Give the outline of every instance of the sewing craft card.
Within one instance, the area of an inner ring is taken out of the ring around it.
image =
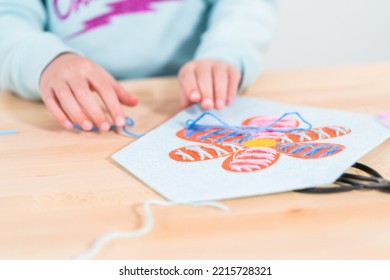
[[[173,202],[189,202],[227,199],[288,191],[333,183],[344,171],[364,155],[390,137],[390,130],[381,125],[373,116],[346,112],[270,102],[255,98],[238,97],[233,105],[220,111],[213,111],[206,115],[197,104],[181,112],[168,121],[112,156],[117,162],[157,192]]]

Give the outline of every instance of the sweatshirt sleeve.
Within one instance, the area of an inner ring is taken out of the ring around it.
[[[0,36],[1,40],[0,47],[0,87],[9,89],[21,96],[28,99],[36,100],[40,99],[39,86],[39,82],[41,74],[45,67],[58,55],[65,52],[76,52],[65,45],[60,38],[51,33],[43,31],[47,20],[45,8],[41,0],[0,0]]]
[[[232,64],[242,71],[243,76],[240,87],[245,87],[252,83],[260,73],[262,61],[262,55],[266,47],[272,39],[277,20],[278,8],[278,0],[208,0],[212,3],[207,32],[203,34],[200,45],[195,55],[195,59],[206,59],[204,58],[218,59]]]

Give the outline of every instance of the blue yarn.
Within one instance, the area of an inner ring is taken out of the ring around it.
[[[8,130],[4,131],[0,131],[0,136],[10,135],[17,134],[17,130]]]
[[[215,119],[221,123],[226,127],[233,127],[218,117],[214,114],[210,112],[204,112],[204,113],[200,115],[197,119],[193,120],[187,120],[186,123],[188,129],[192,130],[193,128],[197,123],[198,122],[206,116],[209,115],[213,117]]]
[[[196,129],[209,127],[218,128],[228,128],[240,133],[257,133],[261,131],[280,132],[285,132],[306,131],[312,129],[312,125],[307,121],[297,112],[291,112],[285,113],[280,117],[274,121],[267,125],[262,127],[258,126],[233,126],[229,124],[214,114],[210,112],[205,112],[194,120],[190,119],[186,121],[186,125],[188,130],[192,130]],[[294,115],[305,124],[307,125],[307,128],[297,128],[279,129],[271,128],[276,124],[286,117]],[[222,126],[216,125],[202,125],[198,124],[205,116],[210,116],[222,124]]]
[[[140,134],[132,132],[127,128],[130,127],[134,126],[135,123],[133,119],[127,116],[126,117],[126,123],[124,127],[122,129],[126,134],[135,138],[139,138],[143,136],[145,134]],[[110,125],[110,130],[118,130],[118,126],[114,125]],[[99,132],[99,128],[96,126],[95,126],[90,130],[94,132]],[[74,124],[74,128],[79,130],[83,130],[80,125],[76,124]]]
[[[288,151],[286,150],[290,147],[293,147],[297,145],[296,143],[288,143],[284,144],[280,143],[275,146],[281,150],[281,151],[286,152]]]
[[[126,118],[126,124],[122,129],[126,134],[135,138],[139,138],[145,135],[141,133],[137,133],[131,132],[128,128],[128,127],[132,127],[135,123],[131,118],[127,117]]]
[[[319,155],[319,157],[328,156],[334,155],[332,154],[340,150],[341,148],[339,146],[335,146],[330,149]]]
[[[311,148],[317,144],[311,143],[305,143],[303,144],[297,144],[295,148],[291,149],[289,152],[289,154],[294,154],[298,155],[301,152],[306,148]]]
[[[332,147],[332,145],[326,144],[322,144],[309,150],[303,153],[302,152],[302,156],[310,155],[308,156],[311,158],[316,155],[316,153],[322,150],[323,149],[327,149]]]

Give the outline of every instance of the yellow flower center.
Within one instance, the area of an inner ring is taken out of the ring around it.
[[[253,139],[250,139],[252,140],[245,141],[243,145],[246,147],[272,147],[277,143],[276,140],[267,138],[257,138]]]

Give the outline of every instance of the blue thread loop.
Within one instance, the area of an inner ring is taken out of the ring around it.
[[[127,116],[126,117],[125,119],[126,123],[122,128],[115,125],[111,125],[110,128],[110,130],[116,130],[120,129],[126,134],[135,138],[139,138],[143,136],[145,134],[135,133],[129,130],[129,127],[133,127],[135,123],[135,121],[131,118]],[[99,128],[96,126],[95,126],[90,130],[94,132],[99,132]],[[79,130],[83,130],[80,125],[76,124],[74,124],[74,128]]]
[[[0,136],[10,135],[17,134],[17,130],[7,130],[3,131],[0,131]]]
[[[206,116],[208,116],[208,115],[215,119],[219,122],[225,126],[231,128],[235,128],[224,121],[214,114],[210,112],[204,112],[204,113],[200,115],[197,119],[193,120],[189,119],[186,121],[187,128],[191,130],[193,129],[196,124]]]
[[[186,121],[187,129],[192,131],[196,127],[197,129],[201,127],[206,128],[204,127],[225,128],[231,129],[237,132],[244,133],[258,133],[262,131],[279,132],[288,132],[303,131],[307,131],[311,129],[312,125],[307,121],[297,112],[288,112],[284,114],[274,121],[265,126],[233,126],[229,124],[214,114],[210,112],[205,112],[200,115],[197,119],[193,120],[190,119]],[[297,116],[300,121],[301,121],[308,126],[305,128],[297,128],[279,129],[271,128],[283,119],[292,115]],[[202,119],[206,117],[206,116],[210,116],[222,124],[222,126],[214,125],[202,125],[198,124]]]
[[[145,135],[141,133],[136,133],[132,132],[127,128],[129,127],[133,127],[135,123],[135,121],[131,118],[126,116],[126,124],[122,129],[126,134],[135,138],[139,138]]]

